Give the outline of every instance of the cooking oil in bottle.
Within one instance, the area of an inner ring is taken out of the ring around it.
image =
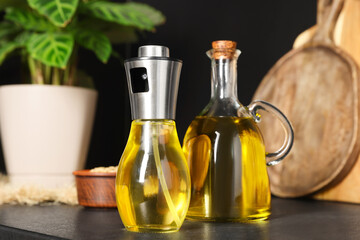
[[[116,197],[122,221],[128,230],[141,232],[144,231],[152,231],[156,232],[163,231],[177,231],[183,223],[186,213],[189,200],[190,179],[188,172],[188,167],[180,146],[174,121],[168,120],[150,121],[138,120],[134,120],[132,124],[131,130],[128,142],[120,162],[116,183]]]
[[[193,121],[189,127],[184,139],[183,148],[186,158],[188,159],[192,184],[192,190],[191,201],[188,212],[187,217],[191,219],[217,221],[245,221],[262,220],[267,219],[270,214],[270,203],[271,199],[265,159],[265,150],[262,137],[257,127],[252,119],[248,117],[214,117],[198,116]]]
[[[141,232],[171,232],[178,231],[184,221],[190,200],[190,175],[187,163],[179,141],[174,120],[175,119],[177,92],[182,62],[169,57],[169,49],[162,46],[150,46],[139,47],[139,57],[130,59],[125,61],[125,67],[127,76],[132,115],[133,120],[127,144],[120,161],[116,178],[116,197],[119,214],[126,229],[130,231]]]

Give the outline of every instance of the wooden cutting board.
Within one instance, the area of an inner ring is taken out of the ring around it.
[[[309,42],[314,36],[314,35],[317,30],[317,25],[315,25],[307,29],[298,35],[293,44],[293,49],[298,48]],[[324,13],[324,9],[322,9],[318,8],[317,15],[317,21],[318,23],[322,21],[324,16],[322,14]],[[336,31],[335,29],[334,33]],[[341,16],[341,11],[340,14]],[[319,5],[318,7],[320,7]],[[340,18],[339,16],[338,18]]]
[[[360,0],[346,0],[341,14],[336,24],[334,36],[336,44],[352,56],[360,67]],[[323,200],[342,201],[356,203],[360,203],[360,156],[359,156],[354,166],[346,177],[338,184],[321,191],[313,196],[314,198]]]
[[[360,67],[360,44],[358,44],[360,41],[360,0],[345,0],[345,4],[343,9],[341,12],[336,24],[333,36],[335,44],[345,50],[349,55],[353,57]],[[297,48],[302,46],[310,40],[313,36],[316,30],[316,24],[298,35],[293,44],[293,48]]]
[[[307,29],[298,35],[293,44],[293,49],[298,48],[302,46],[306,43],[313,37],[316,30],[316,25],[315,25]]]
[[[318,0],[318,19],[316,32],[309,42],[302,47],[292,50],[279,60],[264,78],[254,95],[254,99],[262,99],[270,102],[282,110],[292,123],[295,134],[294,145],[291,152],[285,160],[278,165],[268,168],[272,193],[282,197],[297,197],[307,195],[318,191],[326,186],[334,185],[343,179],[350,170],[357,158],[360,148],[359,133],[359,70],[355,62],[344,52],[334,45],[332,38],[334,27],[343,5],[344,0]],[[281,146],[281,128],[272,122],[265,121],[261,127],[264,136],[266,148],[271,149]]]
[[[353,57],[360,67],[360,0],[346,0],[341,14],[336,24],[334,36],[335,43],[341,48],[346,51],[349,55]]]

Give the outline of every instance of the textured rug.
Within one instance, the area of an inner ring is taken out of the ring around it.
[[[21,205],[27,205],[52,204],[61,204],[76,205],[78,204],[77,195],[75,184],[56,188],[47,188],[33,184],[19,185],[11,185],[5,175],[0,175],[0,205],[4,204]]]
[[[0,174],[0,205],[4,204],[19,205],[25,205],[56,204],[78,205],[77,193],[75,183],[71,185],[66,185],[61,187],[53,188],[47,188],[34,184],[14,185],[9,182],[7,176]],[[117,172],[117,166],[111,166],[109,167],[99,167],[89,170],[92,172]]]

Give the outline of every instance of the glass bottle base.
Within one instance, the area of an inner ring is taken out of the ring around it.
[[[237,217],[233,218],[219,217],[213,217],[201,215],[189,215],[189,213],[186,217],[187,220],[194,221],[216,222],[234,222],[251,223],[264,221],[268,220],[272,212],[268,211],[263,211],[263,212],[246,216],[247,217]]]
[[[133,226],[126,226],[126,230],[131,231],[129,232],[134,232],[151,233],[169,233],[176,232],[180,229],[175,227],[169,226],[156,225],[150,224],[152,225]]]

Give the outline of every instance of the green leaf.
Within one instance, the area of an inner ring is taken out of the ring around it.
[[[84,10],[96,17],[103,20],[117,23],[123,25],[136,27],[140,29],[149,30],[153,30],[155,26],[165,21],[165,17],[157,10],[145,4],[135,3],[117,3],[101,1],[96,1],[83,4]]]
[[[101,32],[107,36],[111,43],[118,44],[129,43],[133,43],[138,41],[137,30],[135,27],[129,26],[125,26],[117,24],[118,23],[109,22],[96,18],[83,18],[83,19],[78,25],[78,27],[83,28],[91,29],[96,31]]]
[[[0,22],[0,40],[4,40],[3,39],[8,37],[20,31],[20,28],[17,26],[11,23],[7,22]]]
[[[74,44],[74,40],[72,35],[67,33],[45,33],[41,34],[33,34],[28,41],[27,45],[27,49],[31,57],[38,60],[47,65],[60,68],[65,68],[68,62],[73,50]]]
[[[99,60],[105,63],[107,62],[110,56],[112,51],[112,47],[110,42],[108,38],[103,33],[96,31],[85,29],[80,28],[75,30],[75,39],[78,44],[90,50],[94,51]]]
[[[30,11],[17,8],[7,8],[6,11],[4,18],[17,24],[24,28],[24,29],[38,31],[51,31],[56,29],[57,28],[46,19]]]
[[[9,54],[17,48],[21,46],[18,43],[14,42],[9,42],[7,43],[6,43],[0,46],[0,65],[2,64],[5,59],[8,55]]]
[[[13,41],[17,43],[22,46],[26,47],[27,44],[29,40],[33,34],[34,33],[32,33],[28,31],[23,31],[23,32],[16,36],[16,37]]]
[[[79,0],[28,0],[30,7],[36,10],[40,13],[48,18],[55,25],[59,27],[65,27],[71,20],[71,19],[75,13],[78,6]]]
[[[164,23],[165,23],[166,18],[165,17],[161,12],[147,5],[142,3],[131,2],[127,3],[127,4],[129,8],[139,12],[148,17],[154,26],[160,25]]]

